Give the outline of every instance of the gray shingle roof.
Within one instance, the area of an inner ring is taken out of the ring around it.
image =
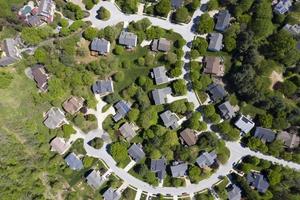
[[[227,96],[229,94],[226,91],[221,85],[213,83],[214,84],[209,85],[207,89],[208,89],[208,90],[211,95],[211,99],[216,102],[217,101],[221,100]]]
[[[165,87],[167,88],[157,89],[153,90],[152,93],[153,98],[155,105],[158,105],[167,103],[166,100],[167,95],[173,94],[172,93],[172,89],[169,87]]]
[[[282,28],[285,30],[289,32],[290,34],[295,35],[295,36],[300,34],[300,24],[295,24],[293,25],[287,24]]]
[[[97,83],[93,84],[92,89],[94,94],[100,94],[101,96],[104,95],[111,93],[114,91],[113,82],[113,81],[109,79],[107,80],[103,80],[97,81],[95,82]]]
[[[89,185],[95,189],[98,189],[104,182],[104,181],[101,176],[99,171],[95,170],[94,170],[90,173],[89,173],[87,177],[86,177],[88,185]]]
[[[255,125],[256,124],[249,119],[243,115],[242,114],[236,122],[235,121],[235,126],[241,130],[242,132],[246,133],[250,132]]]
[[[101,39],[97,38],[95,38],[91,43],[91,50],[94,51],[99,52],[99,54],[104,54],[109,53],[110,49],[110,42],[102,38]]]
[[[65,116],[62,110],[56,107],[52,107],[46,114],[46,116],[47,116],[44,122],[44,123],[49,129],[53,129],[57,128],[63,124],[64,124]]]
[[[235,185],[232,185],[228,190],[228,199],[231,200],[240,200],[241,198],[241,189]]]
[[[164,66],[160,66],[160,67],[153,68],[153,74],[155,81],[157,85],[160,84],[162,84],[168,82],[168,76],[166,74],[167,72],[165,67]]]
[[[151,165],[150,167],[151,171],[156,172],[157,176],[160,180],[164,180],[163,179],[166,173],[166,162],[164,158],[160,158],[162,159],[155,160],[151,160]]]
[[[128,153],[135,162],[138,162],[145,157],[145,154],[141,146],[141,145],[134,144],[128,149]]]
[[[259,192],[264,193],[265,193],[269,186],[269,184],[265,177],[261,174],[255,173],[248,173],[247,176],[247,180],[249,184],[250,185],[257,189]]]
[[[21,55],[19,53],[17,46],[18,45],[17,41],[11,38],[7,38],[9,39],[5,39],[2,43],[1,48],[1,50],[6,54],[1,57],[1,54],[0,57],[0,66],[6,66],[14,63],[21,59]]]
[[[164,124],[167,128],[172,127],[170,128],[175,129],[179,127],[178,120],[179,122],[179,120],[178,116],[174,113],[173,113],[169,110],[166,111],[161,114],[160,113],[160,118],[161,118]]]
[[[103,196],[105,200],[119,200],[121,197],[121,195],[116,191],[112,188],[110,188],[104,192]]]
[[[162,38],[158,40],[158,45],[157,49],[160,51],[161,51],[165,52],[170,50],[171,46],[171,42],[168,40],[164,38]]]
[[[135,47],[137,44],[137,35],[134,35],[136,34],[130,32],[122,31],[119,37],[119,43],[128,47],[129,48]]]
[[[70,168],[74,170],[79,170],[83,169],[83,164],[81,160],[75,155],[77,154],[71,153],[65,158],[65,161]]]
[[[276,134],[271,130],[266,128],[258,127],[257,127],[255,131],[254,137],[255,137],[262,140],[264,142],[271,142],[275,140]]]
[[[210,36],[210,40],[208,48],[208,50],[213,51],[220,51],[222,49],[223,45],[222,43],[223,39],[223,35],[220,33],[211,33]]]
[[[119,129],[120,132],[123,136],[124,138],[125,136],[126,140],[130,141],[134,136],[135,138],[136,133],[132,126],[132,125],[127,122],[125,122]]]
[[[229,101],[227,101],[223,103],[218,106],[219,111],[220,110],[222,117],[226,119],[230,119],[235,116],[235,113],[233,108]]]
[[[228,10],[223,10],[219,12],[217,16],[217,22],[215,28],[216,30],[220,31],[224,31],[228,28],[230,21],[231,16]]]
[[[121,119],[124,118],[131,109],[131,105],[127,102],[126,102],[123,100],[122,100],[117,103],[116,103],[114,107],[115,107],[116,113],[113,117],[113,120],[114,118],[115,122],[117,122]]]
[[[202,153],[196,160],[196,161],[199,166],[199,167],[203,168],[205,167],[209,167],[214,164],[217,157],[216,153],[213,151],[209,153],[207,152]]]
[[[182,164],[175,165],[170,167],[171,169],[172,177],[175,177],[173,178],[178,177],[185,176],[186,172],[188,167],[186,163],[182,163]]]

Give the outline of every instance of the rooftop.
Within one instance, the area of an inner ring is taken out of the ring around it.
[[[223,76],[224,74],[225,68],[222,62],[220,57],[207,56],[209,57],[205,57],[204,62],[205,64],[204,73],[211,74],[217,76]]]
[[[153,74],[155,81],[157,85],[167,83],[168,81],[168,76],[166,75],[167,71],[165,67],[164,66],[160,66],[160,67],[153,68]]]
[[[241,130],[242,132],[246,133],[250,132],[255,125],[254,122],[253,122],[249,119],[243,115],[242,114],[236,122],[235,121],[235,126]]]
[[[114,92],[113,81],[110,79],[106,79],[108,80],[104,80],[96,81],[96,82],[94,85],[93,83],[92,90],[94,94],[99,94],[101,96],[107,95],[108,94]]]
[[[172,127],[170,128],[175,129],[179,127],[178,120],[179,122],[179,120],[178,116],[174,113],[173,113],[169,110],[166,111],[161,114],[160,113],[160,118],[161,118],[164,124],[167,128]]]
[[[278,140],[282,140],[283,141],[285,146],[291,149],[299,147],[300,139],[300,138],[297,134],[293,134],[286,131],[283,131],[279,133],[277,137]]]
[[[263,141],[264,142],[271,142],[275,140],[276,134],[271,130],[266,128],[258,127],[257,127],[255,131],[254,137],[255,137]]]
[[[228,193],[227,191],[228,195],[228,200],[240,200],[241,198],[241,190],[238,186],[234,185],[233,185],[229,188],[228,189]]]
[[[137,35],[134,35],[136,34],[130,32],[122,31],[119,37],[119,43],[128,47],[128,48],[132,48],[136,46],[137,44]]]
[[[228,10],[221,10],[217,15],[217,22],[215,26],[215,30],[223,32],[224,31],[229,27],[230,21],[231,16]]]
[[[211,96],[211,99],[215,102],[219,101],[225,98],[228,94],[224,88],[219,84],[213,83],[209,85],[207,89],[209,92]]]
[[[65,160],[67,164],[71,169],[75,170],[79,170],[83,169],[83,164],[81,160],[77,157],[75,153],[70,153],[66,158],[65,156]]]
[[[91,50],[94,51],[98,52],[100,54],[104,54],[109,53],[110,49],[110,42],[102,38],[101,39],[97,38],[96,38],[92,40],[91,45]]]
[[[269,184],[265,177],[261,174],[255,173],[248,173],[247,176],[247,180],[250,185],[251,186],[255,188],[261,193],[265,193],[269,186]]]
[[[84,103],[84,99],[81,97],[72,96],[64,102],[63,105],[64,110],[69,113],[73,115],[74,114],[77,112],[83,107]]]
[[[104,181],[101,176],[99,171],[95,170],[92,170],[88,175],[86,178],[88,185],[89,185],[95,189],[98,189],[104,182]]]
[[[61,155],[63,154],[69,149],[70,145],[65,142],[63,138],[57,137],[55,137],[50,143],[51,149],[52,151],[56,151],[57,152]]]
[[[42,65],[35,65],[35,66],[31,68],[31,73],[34,79],[37,84],[37,87],[42,91],[47,91],[48,87],[48,81],[49,77],[45,70],[44,66]]]
[[[208,50],[213,51],[220,51],[222,49],[223,45],[222,43],[223,39],[223,35],[220,33],[211,33],[210,36],[210,40],[208,48]]]
[[[120,100],[120,101],[116,103],[114,107],[115,107],[116,113],[113,117],[114,121],[117,122],[121,119],[124,118],[131,109],[131,105],[127,102],[123,101],[125,100]]]
[[[44,120],[44,124],[50,129],[54,129],[59,127],[65,123],[65,116],[63,112],[60,108],[54,107],[52,107],[46,114],[46,119]]]
[[[209,167],[214,164],[217,157],[216,153],[213,151],[209,153],[207,152],[202,153],[196,160],[197,164],[202,168]]]
[[[228,119],[232,119],[230,118],[235,117],[235,112],[232,106],[229,101],[227,101],[223,103],[218,106],[218,108],[220,111],[223,118]]]
[[[110,187],[110,188],[105,191],[103,195],[104,199],[105,200],[118,200],[122,197],[121,196],[117,191]]]
[[[135,162],[138,162],[145,157],[145,154],[143,150],[141,145],[137,144],[133,144],[128,150],[128,153]]]
[[[123,137],[127,138],[125,139],[129,141],[130,140],[134,137],[135,137],[136,134],[135,130],[134,130],[132,125],[127,122],[125,122],[119,129],[119,130]]]
[[[166,173],[166,162],[164,158],[160,158],[162,159],[155,160],[151,160],[151,164],[150,169],[151,171],[156,172],[157,176],[160,180],[164,180],[163,179]]]
[[[183,130],[180,134],[181,139],[189,146],[195,145],[197,141],[197,137],[195,131],[191,129],[187,128]]]
[[[175,177],[173,178],[178,177],[185,176],[186,172],[188,167],[186,163],[182,163],[180,164],[171,166],[170,168],[171,168],[172,177]]]
[[[151,48],[154,51],[161,51],[166,52],[170,50],[171,48],[171,42],[168,40],[164,38],[160,38],[162,39],[154,39],[152,43]]]
[[[155,105],[159,105],[167,103],[166,99],[167,97],[167,95],[171,95],[172,93],[172,89],[169,87],[165,87],[167,88],[157,89],[153,90],[152,93],[153,98]]]

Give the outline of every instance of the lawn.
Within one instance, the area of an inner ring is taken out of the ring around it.
[[[15,7],[19,8],[26,2],[28,1],[26,0],[0,0],[0,18],[6,17],[13,16],[16,14],[11,11],[12,6],[17,6]]]

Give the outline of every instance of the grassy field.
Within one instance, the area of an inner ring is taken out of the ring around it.
[[[14,14],[11,10],[12,6],[16,6],[18,8],[22,6],[26,1],[27,3],[27,0],[0,0],[0,18],[3,17],[13,16]]]

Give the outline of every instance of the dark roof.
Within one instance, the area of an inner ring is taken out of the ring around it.
[[[233,108],[229,101],[227,101],[223,103],[218,106],[219,111],[220,110],[222,117],[226,119],[230,119],[235,116],[235,113]]]
[[[45,91],[47,91],[48,87],[48,81],[49,77],[45,70],[44,66],[40,65],[37,65],[31,68],[31,73],[34,79],[37,84],[37,86],[40,90]]]
[[[108,53],[110,49],[109,50],[110,46],[110,42],[102,38],[101,39],[97,38],[95,38],[91,43],[91,49],[92,51],[96,51],[100,53],[100,54],[104,54]]]
[[[209,85],[207,89],[211,95],[211,99],[216,102],[217,101],[221,100],[227,96],[229,94],[226,91],[220,84],[212,83],[213,84]]]
[[[240,200],[241,198],[241,190],[238,186],[234,185],[230,185],[232,186],[228,188],[228,193],[227,191],[228,195],[228,200]]]
[[[75,170],[79,170],[83,169],[83,164],[81,160],[75,155],[77,154],[71,153],[66,157],[65,156],[65,160],[67,164],[71,169]]]
[[[265,193],[269,186],[269,184],[265,177],[261,174],[255,173],[248,173],[247,176],[247,180],[250,186],[251,186],[257,189],[259,192],[264,193]]]
[[[215,28],[216,30],[220,31],[224,31],[228,28],[230,21],[231,16],[228,10],[222,10],[218,13],[217,18],[217,22]]]
[[[171,0],[171,5],[174,9],[178,9],[179,8],[183,5],[184,1],[185,0]]]
[[[276,134],[271,130],[266,128],[258,127],[257,127],[255,131],[254,137],[255,137],[262,140],[262,141],[267,142],[271,142],[275,140]]]
[[[145,154],[141,146],[141,145],[134,144],[128,149],[128,153],[132,158],[135,162],[138,162],[145,157]]]
[[[178,120],[179,122],[179,120],[178,116],[174,113],[173,113],[169,110],[166,111],[161,114],[160,113],[160,118],[161,118],[164,124],[167,128],[172,127],[170,128],[175,129],[179,127]]]
[[[156,172],[157,176],[160,180],[164,180],[163,179],[166,173],[166,162],[164,158],[160,158],[162,159],[155,160],[151,160],[151,164],[150,169],[151,171]]]
[[[103,95],[110,93],[112,93],[114,90],[113,85],[113,81],[109,79],[105,80],[102,80],[98,81],[97,80],[95,84],[93,84],[92,89],[94,94],[98,94]]]
[[[187,128],[183,130],[180,134],[180,136],[185,143],[189,146],[195,145],[197,141],[197,137],[194,130]]]
[[[220,33],[211,33],[210,36],[210,40],[208,48],[208,50],[213,51],[219,51],[221,50],[223,46],[222,41],[223,43],[223,35]]]
[[[172,177],[175,177],[173,178],[178,177],[185,176],[186,172],[188,167],[186,163],[183,163],[169,167],[171,168]]]
[[[113,117],[113,119],[117,122],[121,119],[127,115],[127,114],[131,109],[131,105],[127,102],[123,101],[125,100],[120,100],[119,102],[115,104],[116,113]]]

